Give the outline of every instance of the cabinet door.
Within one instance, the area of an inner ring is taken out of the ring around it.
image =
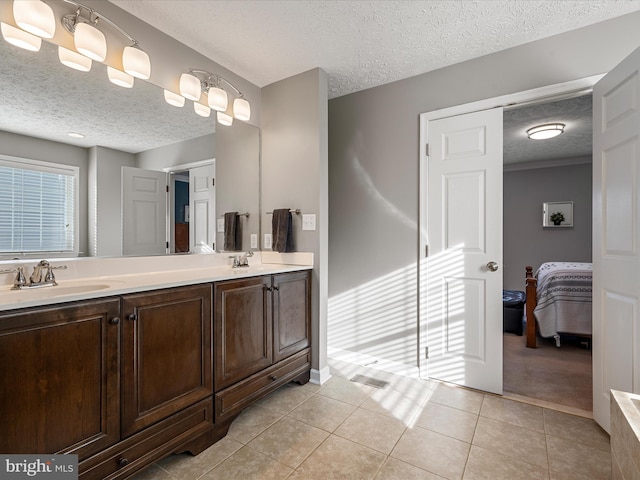
[[[272,361],[272,331],[271,308],[271,277],[254,277],[250,278],[217,282],[214,287],[215,323],[215,390],[218,391],[271,365]]]
[[[30,454],[61,453],[77,454],[81,460],[119,441],[119,354],[118,347],[119,325],[119,299],[107,299],[62,306],[29,309],[0,315],[0,433],[0,452],[7,454],[16,453]]]
[[[122,332],[123,365],[122,372],[122,434],[127,436],[213,394],[212,379],[211,350],[212,342],[211,285],[198,285],[124,296],[122,310],[123,319]]]
[[[309,346],[310,342],[311,289],[311,275],[310,271],[273,275],[273,307],[274,337],[274,362],[279,361]]]

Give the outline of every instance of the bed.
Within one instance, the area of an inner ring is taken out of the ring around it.
[[[562,262],[548,262],[542,264],[534,274],[532,267],[526,266],[526,320],[533,318],[537,321],[527,321],[526,332],[526,347],[536,348],[536,330],[542,338],[553,337],[556,342],[556,346],[560,347],[560,334],[567,334],[591,338],[592,331],[592,263]]]

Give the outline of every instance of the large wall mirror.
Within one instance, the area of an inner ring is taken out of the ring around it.
[[[128,253],[140,255],[185,252],[183,237],[178,245],[176,235],[184,235],[185,226],[195,214],[191,197],[192,211],[188,214],[189,197],[195,189],[193,170],[210,164],[215,174],[214,200],[208,214],[210,237],[206,246],[211,249],[221,250],[223,236],[217,220],[226,212],[248,213],[241,220],[243,249],[249,249],[251,235],[259,235],[260,206],[259,201],[260,135],[257,127],[236,120],[231,127],[215,126],[214,116],[204,118],[196,115],[189,100],[182,109],[171,106],[164,101],[162,88],[137,79],[132,89],[119,87],[109,82],[104,64],[93,62],[90,72],[79,72],[62,65],[58,59],[57,46],[43,41],[40,52],[31,52],[9,45],[0,36],[0,109],[0,155],[79,166],[80,174],[79,197],[79,256],[122,256],[127,233],[123,231],[122,211],[128,208],[123,202],[122,167],[165,173],[176,190],[171,193],[167,213],[170,248],[144,250]],[[138,215],[135,225],[142,225],[145,215]],[[80,133],[84,138],[71,138],[67,133]],[[145,234],[147,227],[137,229]]]

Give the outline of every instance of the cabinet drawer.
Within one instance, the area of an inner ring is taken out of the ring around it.
[[[216,422],[222,421],[236,414],[249,405],[286,383],[292,380],[309,369],[311,364],[311,356],[310,349],[308,348],[238,383],[219,392],[215,395],[216,413]]]
[[[213,405],[211,397],[189,407],[133,436],[120,443],[89,459],[79,465],[81,480],[94,480],[126,478],[141,468],[171,453],[186,442],[213,429]]]

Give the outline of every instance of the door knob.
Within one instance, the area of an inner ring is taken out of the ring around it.
[[[488,262],[486,266],[489,271],[493,272],[497,271],[499,267],[498,264],[498,263],[491,261],[492,262]]]

